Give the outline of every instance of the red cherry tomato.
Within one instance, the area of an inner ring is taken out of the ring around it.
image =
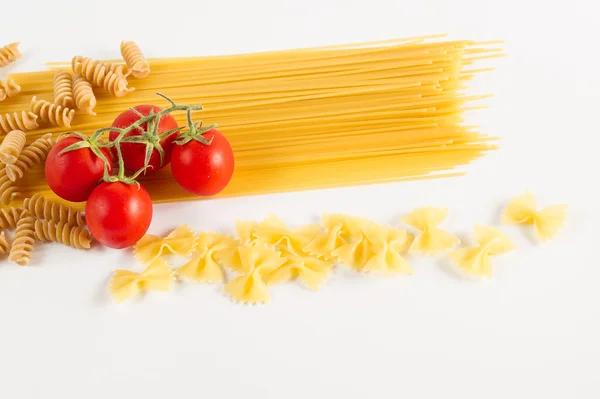
[[[152,203],[149,194],[141,185],[118,182],[103,182],[92,192],[88,199],[85,210],[86,223],[92,235],[97,241],[106,246],[119,249],[133,245],[142,238],[149,228],[152,217]]]
[[[83,148],[67,152],[59,155],[63,149],[75,143],[83,141],[78,137],[70,136],[62,139],[55,144],[48,154],[45,164],[45,177],[48,184],[54,193],[65,200],[73,202],[79,202],[86,201],[89,195],[99,183],[103,176],[105,164],[101,158],[94,154],[90,148]],[[110,163],[112,154],[106,148],[100,149]],[[108,164],[109,172],[112,167]]]
[[[232,148],[228,140],[217,130],[213,128],[202,134],[207,141],[213,140],[211,144],[207,145],[193,139],[182,145],[175,145],[173,149],[171,167],[172,173],[178,183],[189,192],[201,196],[212,196],[222,191],[230,181],[234,170],[234,158]]]
[[[125,167],[129,171],[135,172],[144,167],[144,163],[146,154],[146,146],[142,143],[121,143],[121,149]],[[159,151],[154,148],[149,163],[152,167],[147,170],[146,173],[151,173],[167,165],[170,161],[173,142],[177,137],[178,133],[177,131],[172,134],[159,141],[164,151],[164,158],[161,165]],[[130,109],[120,114],[113,122],[112,127],[125,128],[129,126],[140,119],[140,116]],[[161,116],[157,131],[158,134],[167,132],[178,127],[177,123],[171,114]],[[152,110],[156,113],[162,110],[160,107],[151,105],[138,105],[133,108],[144,116],[149,115]],[[134,129],[123,137],[137,136],[141,136],[142,132],[138,129]],[[112,130],[109,134],[109,140],[113,141],[118,137],[119,133]],[[139,126],[146,132],[148,128],[147,123],[144,123]],[[116,149],[113,149],[113,156],[117,160]]]

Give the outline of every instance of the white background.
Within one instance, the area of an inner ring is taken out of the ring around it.
[[[0,398],[315,398],[600,398],[600,264],[598,252],[600,204],[598,192],[598,110],[600,95],[598,7],[591,1],[374,0],[232,1],[24,1],[4,1],[0,9],[0,42],[21,41],[24,58],[13,71],[38,70],[47,61],[64,61],[79,53],[98,58],[117,58],[120,39],[136,40],[149,57],[234,53],[343,43],[447,32],[452,39],[505,39],[509,57],[497,62],[498,71],[481,76],[475,83],[476,92],[495,92],[489,110],[480,111],[471,119],[492,135],[502,136],[501,149],[467,168],[470,174],[463,178],[156,206],[151,232],[161,234],[185,222],[196,228],[231,232],[237,218],[258,219],[273,211],[292,225],[316,222],[322,211],[351,213],[391,224],[415,206],[427,204],[450,207],[451,215],[444,226],[464,237],[475,223],[495,224],[506,201],[530,188],[542,205],[569,203],[569,222],[561,236],[541,247],[518,228],[505,227],[519,247],[514,253],[495,259],[494,279],[485,283],[462,280],[443,266],[443,258],[410,258],[416,272],[413,277],[382,278],[339,272],[316,295],[296,284],[273,287],[271,305],[249,308],[231,303],[216,286],[181,284],[170,294],[156,294],[118,306],[112,304],[105,287],[113,269],[140,268],[129,253],[97,248],[83,253],[57,245],[38,245],[29,268],[0,263]]]

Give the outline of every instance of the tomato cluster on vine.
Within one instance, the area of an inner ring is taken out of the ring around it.
[[[49,152],[45,166],[46,181],[55,194],[67,201],[74,202],[87,201],[85,211],[87,225],[95,239],[106,246],[114,248],[126,248],[136,243],[147,231],[152,219],[152,201],[146,189],[136,180],[141,173],[150,174],[170,164],[173,177],[188,192],[201,196],[214,196],[226,187],[232,177],[234,169],[234,158],[232,148],[227,138],[212,125],[203,128],[201,122],[192,120],[192,111],[202,110],[201,106],[178,105],[169,98],[159,94],[172,105],[164,109],[154,105],[139,105],[123,112],[114,121],[111,127],[99,129],[91,137],[74,131],[66,133]],[[179,127],[171,114],[176,111],[187,111],[187,126]],[[102,140],[104,134],[108,132],[108,140]]]

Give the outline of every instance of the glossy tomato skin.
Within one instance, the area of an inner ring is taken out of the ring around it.
[[[125,168],[130,171],[135,172],[144,167],[146,147],[143,143],[122,143],[121,147]],[[151,173],[167,165],[170,161],[173,142],[177,137],[178,131],[160,141],[160,143],[165,153],[163,164],[160,164],[160,153],[155,148],[148,164],[153,166],[147,170],[146,174]],[[129,126],[141,118],[131,110],[127,110],[119,115],[113,122],[112,127],[125,128]],[[171,115],[168,114],[161,117],[157,133],[160,134],[178,127],[177,123]],[[145,116],[149,115],[152,109],[156,113],[162,110],[160,107],[151,105],[138,105],[133,108]],[[125,135],[125,137],[142,135],[140,129],[135,129]],[[109,140],[113,141],[118,137],[119,133],[112,130],[109,134]],[[147,123],[142,123],[141,128],[147,130]],[[113,156],[117,160],[116,150],[113,148]]]
[[[103,182],[92,192],[88,199],[85,210],[86,222],[93,237],[102,244],[111,248],[121,249],[133,245],[143,237],[149,228],[153,212],[151,199],[147,191],[141,185],[118,182]]]
[[[201,196],[212,196],[222,191],[228,184],[234,171],[234,157],[231,145],[224,135],[215,129],[211,129],[203,134],[207,141],[213,140],[209,146],[195,140],[191,140],[187,143],[182,145],[175,145],[173,149],[171,168],[173,176],[182,187],[189,192]]]
[[[45,164],[45,177],[48,184],[54,193],[65,200],[73,202],[79,202],[86,201],[89,195],[99,183],[103,176],[105,164],[102,159],[97,156],[88,148],[84,148],[72,151],[59,155],[62,150],[67,147],[82,140],[78,137],[70,136],[62,139],[53,146],[48,155]],[[111,154],[106,148],[100,149],[109,161],[111,161]],[[109,165],[109,172],[112,167]]]

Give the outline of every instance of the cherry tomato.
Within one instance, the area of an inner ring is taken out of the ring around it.
[[[62,139],[55,144],[48,154],[45,164],[45,177],[48,184],[54,193],[65,200],[73,202],[79,202],[86,201],[89,195],[99,183],[103,176],[105,164],[102,159],[95,154],[90,148],[83,148],[59,154],[65,148],[75,143],[83,141],[78,137],[70,136]],[[107,148],[100,149],[110,163],[111,155]],[[108,165],[109,171],[111,170],[111,165]]]
[[[129,171],[135,172],[144,167],[144,163],[146,154],[146,145],[143,143],[121,143],[121,149],[125,167]],[[164,151],[164,158],[161,165],[159,151],[155,148],[151,155],[149,164],[153,167],[147,170],[146,173],[151,173],[167,165],[170,161],[173,142],[177,137],[178,133],[176,130],[173,134],[169,135],[159,142]],[[127,110],[119,115],[113,122],[112,127],[125,128],[129,126],[140,119],[140,116],[131,110]],[[178,127],[177,123],[171,115],[168,114],[161,117],[158,125],[157,134],[165,133]],[[144,116],[148,116],[152,110],[156,113],[162,110],[160,107],[151,105],[138,105],[133,108]],[[142,132],[138,129],[134,129],[123,137],[137,136],[141,136]],[[109,140],[113,141],[118,137],[119,133],[112,130],[109,134]],[[146,132],[148,128],[147,123],[144,123],[139,126]],[[113,149],[113,156],[117,160],[116,149]]]
[[[172,152],[171,171],[177,182],[188,192],[201,196],[212,196],[222,191],[230,181],[234,170],[234,158],[232,148],[229,142],[222,133],[213,128],[203,133],[204,138],[212,144],[207,145],[193,139],[182,145],[175,145]]]
[[[153,211],[151,199],[145,188],[137,184],[128,184],[121,182],[103,182],[92,192],[88,199],[85,210],[86,223],[92,235],[97,241],[106,246],[119,249],[133,245],[143,237],[150,225]]]

